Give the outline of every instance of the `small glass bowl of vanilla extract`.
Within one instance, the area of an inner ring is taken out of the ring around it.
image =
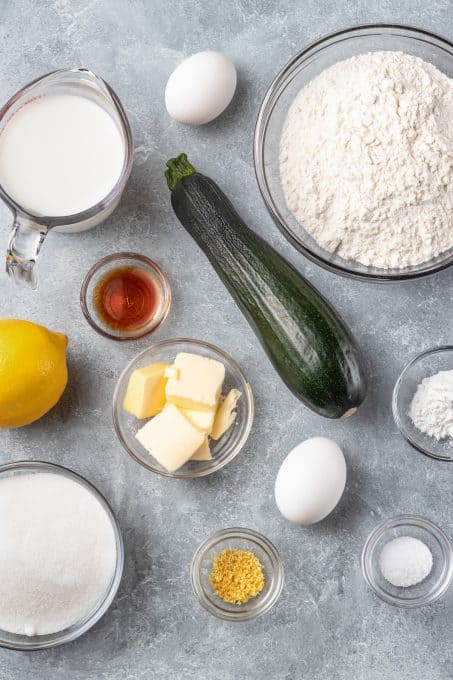
[[[80,300],[83,313],[90,325],[102,336],[116,340],[136,340],[156,330],[165,319],[169,311],[171,302],[171,292],[168,280],[162,269],[150,259],[140,254],[128,252],[111,254],[97,262],[88,272],[81,287]]]

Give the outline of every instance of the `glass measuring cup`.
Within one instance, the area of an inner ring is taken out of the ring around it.
[[[109,115],[115,124],[122,138],[124,147],[124,157],[121,173],[116,183],[109,193],[98,203],[76,214],[63,216],[46,216],[33,214],[22,206],[8,194],[0,184],[0,198],[6,203],[13,213],[13,223],[8,245],[6,259],[6,272],[16,281],[36,289],[35,263],[44,240],[51,229],[67,232],[77,232],[92,228],[107,218],[118,205],[132,168],[133,158],[133,143],[131,129],[125,112],[116,94],[104,80],[90,70],[83,68],[73,68],[54,71],[32,82],[16,93],[0,110],[0,134],[17,111],[32,100],[51,94],[73,94],[87,98],[103,108]]]

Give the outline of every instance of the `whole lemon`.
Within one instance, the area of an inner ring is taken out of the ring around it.
[[[28,321],[12,319],[1,319],[0,324],[0,428],[14,428],[29,424],[43,416],[58,402],[67,384],[67,373],[66,358],[67,336],[53,332],[40,325]]]

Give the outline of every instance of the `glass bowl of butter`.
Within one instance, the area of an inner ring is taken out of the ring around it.
[[[246,443],[253,422],[254,404],[251,388],[241,368],[227,353],[213,345],[203,341],[183,338],[156,343],[139,354],[126,366],[119,379],[113,396],[113,419],[116,432],[122,445],[135,461],[152,472],[168,477],[189,478],[206,476],[222,468],[236,456]]]

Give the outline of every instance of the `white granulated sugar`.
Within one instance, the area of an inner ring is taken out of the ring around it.
[[[289,209],[298,221],[323,248],[346,259],[381,268],[399,268],[424,262],[453,247],[453,81],[429,63],[407,54],[388,51],[361,55],[338,63],[324,71],[300,91],[290,108],[283,130],[280,145],[280,169],[282,186]]]
[[[439,372],[435,375],[424,378],[418,386],[409,408],[409,415],[416,428],[439,441],[448,437],[453,438],[453,370]]]
[[[109,516],[96,498],[80,484],[66,477],[50,473],[24,473],[0,480],[0,629],[13,633],[27,635],[42,635],[57,632],[73,624],[89,613],[105,594],[113,576],[116,562],[116,549],[115,536]]]

